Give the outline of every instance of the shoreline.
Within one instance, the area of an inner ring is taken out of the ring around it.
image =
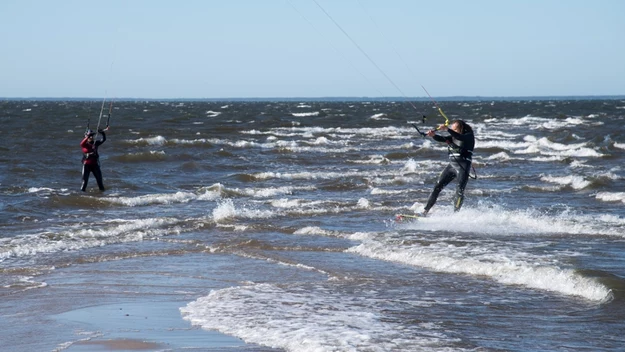
[[[191,325],[181,317],[179,309],[185,303],[178,301],[139,301],[130,303],[106,304],[76,309],[52,316],[57,323],[71,327],[76,337],[75,341],[68,341],[53,351],[81,352],[85,351],[169,350],[192,350],[245,349],[248,344],[237,338],[214,331],[205,330]]]
[[[167,256],[167,265],[155,272],[143,269],[163,266],[163,256],[151,256],[127,259],[120,261],[102,261],[62,267],[37,277],[37,281],[46,283],[44,287],[4,295],[0,304],[3,347],[8,351],[44,351],[63,352],[122,351],[254,351],[274,352],[283,350],[248,343],[236,337],[193,325],[183,318],[180,308],[206,294],[212,289],[229,286],[236,281],[225,272],[222,276],[216,268],[222,260],[232,261],[230,256],[207,256],[203,254],[190,254],[186,256]]]

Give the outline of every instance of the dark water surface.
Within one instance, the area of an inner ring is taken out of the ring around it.
[[[444,191],[429,216],[414,222],[394,223],[394,214],[421,210],[448,156],[445,146],[419,136],[410,122],[425,130],[444,121],[430,103],[415,102],[416,109],[404,102],[216,102],[114,101],[107,141],[99,148],[106,192],[100,193],[93,177],[86,193],[80,192],[81,154],[79,144],[87,124],[96,129],[102,102],[74,101],[0,101],[0,327],[7,350],[65,350],[81,341],[126,337],[67,319],[66,312],[125,303],[141,307],[154,302],[167,302],[161,315],[181,326],[201,326],[187,342],[168,347],[173,351],[193,345],[196,335],[220,332],[234,338],[222,346],[253,350],[326,351],[613,351],[625,349],[625,183],[625,101],[617,100],[442,101],[441,106],[450,119],[463,118],[474,127],[477,137],[474,164],[478,178],[469,182],[462,212],[452,213],[453,183]]]

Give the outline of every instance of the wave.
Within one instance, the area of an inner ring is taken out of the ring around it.
[[[295,117],[306,117],[319,116],[320,114],[319,110],[314,112],[310,112],[298,113],[290,113]]]
[[[426,229],[430,231],[446,231],[450,229],[448,223],[452,221],[462,223],[463,227],[457,227],[453,230],[463,233],[471,233],[502,236],[535,235],[574,236],[578,235],[599,236],[611,236],[625,238],[624,226],[625,228],[625,218],[615,221],[599,216],[581,214],[567,209],[560,211],[547,211],[536,209],[509,210],[499,205],[489,204],[472,207],[463,207],[461,212],[455,213],[446,206],[441,206],[419,221],[405,226],[410,229],[421,230]]]
[[[209,117],[214,117],[218,116],[222,114],[222,112],[217,112],[210,110],[206,112],[206,116]]]
[[[184,139],[176,138],[168,139],[160,135],[158,136],[145,138],[141,138],[133,140],[124,140],[123,143],[134,146],[189,146],[204,145],[211,148],[214,144],[219,144],[221,140],[215,139],[210,140],[201,138],[202,139]]]
[[[241,204],[232,199],[221,199],[217,201],[217,206],[213,209],[209,218],[213,220],[217,225],[223,225],[228,224],[238,219],[258,220],[259,219],[270,219],[280,217],[287,217],[291,218],[302,217],[307,217],[328,214],[341,214],[365,210],[384,213],[397,210],[391,207],[383,206],[374,203],[365,198],[361,198],[357,200],[340,201],[336,200],[323,200],[293,199],[283,198],[281,199],[272,199],[268,200],[263,204],[245,203]]]
[[[576,190],[580,190],[586,188],[592,183],[584,178],[584,177],[576,175],[569,175],[567,176],[541,176],[541,180],[546,182],[553,183],[564,186],[569,186]]]
[[[70,251],[102,246],[117,243],[142,241],[151,238],[179,233],[182,229],[170,226],[177,224],[179,220],[164,218],[153,218],[138,220],[109,220],[99,228],[92,226],[87,228],[82,225],[75,225],[68,229],[60,232],[45,232],[29,235],[21,235],[9,238],[0,238],[0,261],[15,257],[24,257],[33,256],[40,253],[53,253],[63,251]]]
[[[625,203],[625,192],[598,192],[595,197],[598,199],[602,201],[609,202],[621,202]]]
[[[621,179],[619,175],[608,173],[599,174],[587,176],[575,175],[561,176],[541,175],[540,179],[546,182],[558,185],[560,190],[565,187],[569,187],[575,190],[590,189],[603,188],[610,185],[613,181]]]
[[[314,228],[307,228],[301,232],[327,236],[341,236],[361,243],[347,251],[367,257],[421,267],[440,272],[486,277],[506,285],[520,285],[525,287],[585,298],[589,300],[602,302],[612,298],[611,290],[593,278],[585,277],[573,268],[560,267],[553,263],[561,262],[561,256],[576,256],[576,253],[552,253],[539,250],[532,254],[533,241],[522,241],[524,236],[568,236],[574,238],[578,235],[587,235],[624,237],[625,220],[615,216],[585,216],[565,211],[549,215],[537,210],[508,211],[497,206],[489,207],[468,208],[452,216],[434,213],[415,222],[391,226],[402,232],[402,241],[398,242],[394,233],[390,232],[383,236],[376,233],[339,234]],[[453,228],[454,233],[450,233],[449,222],[460,223],[464,226]],[[475,236],[487,235],[488,239],[474,240]],[[502,236],[521,240],[509,240],[501,241]]]
[[[158,193],[135,196],[125,196],[113,195],[94,198],[90,197],[79,196],[73,197],[65,202],[69,204],[75,203],[77,199],[82,199],[83,203],[100,206],[105,205],[118,205],[132,207],[146,206],[160,204],[174,204],[187,203],[193,201],[214,201],[226,197],[237,197],[268,198],[283,195],[290,195],[296,192],[303,191],[310,191],[317,188],[313,186],[291,186],[260,188],[228,188],[218,183],[207,187],[202,187],[193,192],[184,191],[180,191],[173,193]],[[82,206],[80,202],[77,206]]]
[[[151,194],[132,197],[106,197],[100,198],[100,201],[112,204],[128,206],[133,207],[160,204],[186,203],[195,200],[213,200],[220,197],[220,193],[208,191],[202,194],[178,191],[170,194]]]
[[[136,140],[126,140],[125,142],[129,144],[139,145],[146,146],[162,146],[166,144],[167,144],[167,140],[165,137],[161,136],[155,136],[157,137],[144,138],[140,138]]]
[[[368,241],[347,250],[363,256],[426,268],[440,272],[459,274],[466,274],[481,277],[488,277],[505,285],[521,285],[526,287],[581,297],[595,301],[605,301],[611,297],[611,293],[609,289],[595,280],[581,276],[571,269],[565,269],[548,265],[538,265],[531,263],[525,263],[500,255],[494,255],[488,258],[471,257],[458,248],[445,247],[426,245],[400,246],[374,241]]]
[[[380,164],[386,165],[391,163],[391,162],[387,157],[380,155],[369,155],[367,159],[363,160],[349,160],[346,162],[357,164],[371,164],[375,165]]]
[[[435,324],[401,325],[384,318],[384,312],[376,308],[379,300],[373,296],[349,297],[333,288],[320,286],[283,288],[269,284],[257,284],[248,286],[235,287],[211,291],[209,295],[188,304],[180,309],[184,319],[205,329],[214,330],[240,338],[247,342],[295,352],[348,351],[387,351],[394,350],[417,351],[451,351],[451,345],[454,339],[445,335],[443,328]],[[464,351],[455,347],[453,351]]]

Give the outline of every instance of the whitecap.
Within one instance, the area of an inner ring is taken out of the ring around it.
[[[572,187],[573,189],[580,190],[585,188],[591,184],[591,182],[584,179],[584,177],[576,175],[570,175],[566,176],[541,176],[541,180],[551,183],[568,186]]]
[[[512,285],[521,285],[531,288],[555,292],[568,295],[578,296],[595,301],[603,301],[609,298],[610,292],[608,288],[592,279],[581,276],[571,269],[564,269],[549,265],[539,265],[529,262],[525,262],[502,254],[487,256],[480,256],[467,252],[467,248],[460,248],[449,245],[444,247],[429,245],[398,246],[374,241],[368,241],[347,250],[363,256],[427,268],[436,271],[450,273],[465,274],[482,277],[488,277],[503,284]],[[474,249],[479,252],[479,248]]]
[[[291,114],[295,117],[303,117],[318,116],[320,112],[318,111],[314,111],[316,112],[297,113],[293,113]]]
[[[609,202],[615,202],[619,201],[625,203],[625,192],[598,192],[595,197],[600,200],[602,201]]]
[[[621,149],[625,149],[625,143],[616,143],[615,141],[614,146],[615,147]]]
[[[108,197],[100,198],[100,200],[108,203],[124,205],[131,207],[158,204],[185,203],[198,198],[196,194],[188,192],[179,191],[179,192],[168,194],[151,194],[132,197]]]

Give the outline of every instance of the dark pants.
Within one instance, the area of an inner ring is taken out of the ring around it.
[[[105,190],[102,179],[102,175],[101,170],[99,164],[89,165],[83,164],[82,177],[82,185],[81,190],[86,191],[87,186],[90,174],[93,173],[96,179],[98,186],[101,191]]]
[[[440,175],[438,180],[432,192],[424,209],[426,213],[434,206],[441,191],[445,187],[456,178],[458,178],[458,183],[456,188],[456,192],[454,200],[454,211],[459,211],[464,201],[464,191],[469,178],[469,173],[471,166],[471,161],[467,160],[451,161]]]

